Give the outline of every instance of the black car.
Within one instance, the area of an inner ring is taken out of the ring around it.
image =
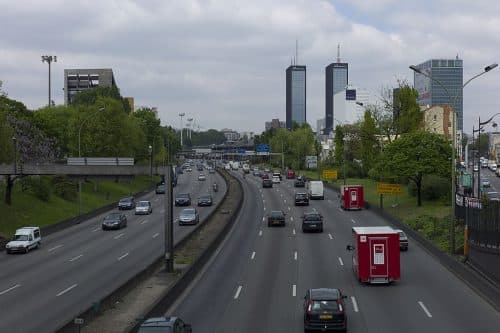
[[[198,197],[198,200],[197,205],[200,206],[212,206],[213,202],[212,196],[210,195],[202,195]]]
[[[175,198],[175,206],[190,206],[191,204],[191,198],[189,193],[179,193],[181,194],[177,194]]]
[[[177,317],[156,317],[147,319],[141,324],[137,332],[140,333],[163,333],[161,332],[170,333],[191,333],[192,329],[190,324],[186,324],[184,321]]]
[[[104,217],[102,224],[102,230],[116,229],[120,229],[127,226],[127,217],[122,213],[111,213]]]
[[[166,192],[166,188],[165,184],[160,184],[156,186],[155,193],[158,194],[165,194]]]
[[[285,216],[286,215],[283,211],[279,210],[281,211],[271,211],[270,215],[268,217],[268,227],[275,225],[285,226],[286,225]]]
[[[273,183],[271,179],[263,179],[262,182],[262,187],[265,188],[271,188],[273,187]]]
[[[126,197],[128,198],[123,198],[119,200],[118,206],[119,210],[121,210],[134,209],[136,205],[135,203],[135,199],[132,197]]]
[[[294,187],[305,187],[305,182],[303,178],[303,177],[298,176],[300,177],[297,177],[294,183]]]
[[[304,214],[302,221],[302,230],[303,232],[312,231],[316,231],[323,232],[323,216],[318,212],[314,211],[312,212],[308,212]]]
[[[304,331],[307,332],[311,330],[323,331],[332,330],[336,330],[347,331],[347,320],[345,310],[344,299],[348,297],[343,295],[339,289],[329,288],[320,288],[316,289],[309,289],[304,298]]]
[[[303,192],[299,192],[295,194],[295,206],[304,205],[308,206],[309,204],[309,198],[307,193]]]
[[[260,177],[261,177],[261,172],[257,170],[254,170],[253,172],[253,176]]]

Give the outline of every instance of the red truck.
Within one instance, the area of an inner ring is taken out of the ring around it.
[[[399,235],[397,231],[387,226],[377,226],[375,227],[353,227],[352,232],[354,245],[348,245],[347,250],[352,252],[352,268],[355,275],[360,282],[371,283],[390,283],[400,279],[400,250]]]
[[[364,191],[362,185],[342,185],[340,191],[341,201],[340,199],[341,208],[347,210],[358,210],[364,208]]]
[[[292,170],[288,170],[286,176],[287,179],[295,179],[295,172]]]

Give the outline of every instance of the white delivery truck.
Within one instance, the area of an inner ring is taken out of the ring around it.
[[[308,194],[310,199],[318,199],[323,200],[324,198],[324,189],[323,182],[321,181],[308,181],[307,184]]]
[[[28,253],[30,249],[37,248],[41,246],[41,235],[39,227],[23,227],[23,228],[16,230],[15,234],[12,240],[6,244],[6,250],[7,254],[17,252]]]

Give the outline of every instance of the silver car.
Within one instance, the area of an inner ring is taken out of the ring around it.
[[[135,209],[135,215],[144,214],[151,214],[152,212],[152,206],[150,201],[143,200],[145,201],[141,201],[137,202]]]
[[[198,211],[194,208],[186,208],[181,211],[181,212],[179,216],[179,225],[194,225],[198,223],[199,221],[199,216]]]

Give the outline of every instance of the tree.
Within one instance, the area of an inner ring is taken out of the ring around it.
[[[335,163],[338,167],[342,165],[344,161],[344,131],[342,126],[341,125],[337,125],[335,130],[334,145],[335,143],[334,158]]]
[[[71,106],[61,106],[45,107],[34,112],[33,119],[34,124],[44,132],[46,136],[54,139],[58,148],[59,158],[66,156],[70,153],[70,142],[75,139],[71,137],[73,133],[68,130],[75,121],[77,113],[76,109]]]
[[[371,115],[371,112],[367,109],[364,114],[364,119],[360,127],[361,153],[362,167],[365,177],[373,166],[378,156],[380,150],[379,143],[376,136],[378,133],[374,120]]]
[[[147,155],[145,157],[149,158],[148,148],[150,144],[153,149],[153,153],[156,157],[160,151],[163,141],[161,135],[161,125],[160,120],[152,109],[148,108],[140,108],[131,115],[136,121],[140,127],[144,135],[145,140],[141,146],[142,148],[138,153]]]
[[[399,134],[406,133],[420,129],[422,126],[423,115],[417,102],[418,92],[412,87],[407,84],[399,87],[399,89],[395,99],[399,103],[400,111],[399,115],[396,119]]]
[[[115,86],[110,87],[97,87],[89,89],[84,90],[80,92],[74,96],[71,104],[75,106],[82,105],[96,105],[99,98],[111,98],[119,101],[121,105],[124,112],[128,114],[133,110],[130,109],[130,105],[127,100],[123,98],[120,94],[119,89]]]
[[[404,134],[397,140],[385,146],[382,156],[376,166],[376,172],[381,178],[394,179],[404,177],[415,183],[417,190],[417,203],[419,207],[422,203],[421,198],[422,181],[423,175],[438,175],[450,179],[451,172],[450,163],[452,150],[450,143],[443,136],[436,134],[420,130]]]

